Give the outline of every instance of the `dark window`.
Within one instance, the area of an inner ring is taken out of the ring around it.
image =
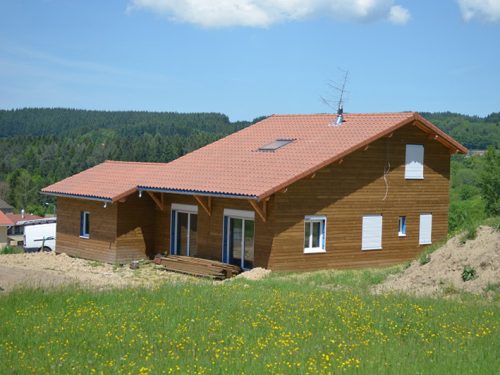
[[[90,228],[90,216],[89,212],[82,211],[81,213],[80,222],[80,237],[89,238]]]
[[[274,151],[280,148],[285,146],[290,143],[294,141],[296,139],[276,139],[276,140],[270,143],[260,147],[258,150],[261,151]]]

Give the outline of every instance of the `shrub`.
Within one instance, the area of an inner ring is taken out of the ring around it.
[[[7,246],[2,249],[0,249],[0,254],[17,254],[24,253],[24,251],[22,247]]]
[[[470,224],[468,224],[464,232],[460,238],[460,242],[461,244],[465,244],[466,241],[470,240],[475,239],[477,235],[477,231],[478,227],[476,225]]]
[[[462,279],[464,282],[472,280],[476,278],[477,276],[475,269],[469,265],[466,265],[463,270],[462,275]]]
[[[420,256],[419,261],[420,265],[422,265],[422,266],[430,262],[431,259],[429,254],[425,253],[424,253]]]

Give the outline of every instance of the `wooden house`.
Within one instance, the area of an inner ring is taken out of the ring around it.
[[[416,113],[397,113],[325,115],[274,115],[244,129],[168,163],[146,163],[107,161],[43,189],[43,193],[57,196],[58,224],[57,231],[58,251],[85,258],[122,263],[164,252],[213,259],[239,265],[246,269],[258,266],[278,270],[308,270],[328,268],[378,266],[399,262],[414,257],[426,246],[446,236],[448,221],[450,154],[466,153],[467,149]]]

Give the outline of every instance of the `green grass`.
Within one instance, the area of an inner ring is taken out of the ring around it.
[[[472,296],[459,300],[420,299],[402,296],[371,296],[366,290],[400,268],[392,267],[385,269],[354,271],[326,271],[303,274],[273,274],[267,279],[257,282],[238,280],[214,285],[210,282],[166,284],[154,290],[132,289],[97,292],[74,289],[52,290],[18,290],[0,298],[0,373],[163,373],[251,374],[360,373],[365,374],[496,373],[500,365],[500,305]]]

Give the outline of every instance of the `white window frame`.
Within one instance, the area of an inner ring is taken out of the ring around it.
[[[410,180],[417,180],[424,179],[424,158],[425,150],[424,145],[420,144],[406,144],[405,155],[405,179]],[[416,154],[417,150],[421,151],[421,160],[409,160],[411,155],[412,154]],[[420,163],[421,169],[414,173],[417,170],[414,168],[410,169],[409,167],[411,162]]]
[[[326,232],[327,220],[326,216],[305,216],[304,223],[304,237],[305,235],[306,226],[308,225],[310,226],[309,231],[309,246],[304,248],[304,253],[309,254],[326,253]],[[312,247],[313,239],[313,232],[312,228],[314,223],[320,223],[320,234],[319,241],[320,247]]]
[[[427,245],[432,244],[432,228],[433,216],[431,212],[425,212],[420,214],[419,227],[419,245]],[[430,216],[429,241],[422,241],[422,235],[423,223],[424,225],[423,220],[422,220],[424,216]]]
[[[255,220],[255,211],[240,210],[234,209],[226,209],[228,208],[224,209],[223,215],[226,216],[234,218],[244,219],[251,220]]]
[[[90,212],[88,211],[82,211],[83,215],[80,216],[80,220],[82,220],[84,221],[80,223],[80,230],[81,230],[80,234],[80,238],[87,239],[91,238],[90,237],[90,225],[89,227],[89,231],[87,232],[85,232],[86,228],[87,225],[86,225],[89,220],[90,216]]]
[[[255,248],[256,230],[255,211],[240,210],[234,209],[229,209],[225,208],[223,212],[223,233],[221,261],[224,262],[226,261],[229,262],[230,254],[229,238],[231,231],[230,219],[239,219],[243,220],[242,227],[242,243],[241,241],[242,254],[240,267],[244,270],[248,270],[244,266],[244,257],[245,247],[244,243],[245,239],[245,225],[244,221],[254,221],[254,258],[253,262],[255,262]],[[225,229],[224,223],[227,218],[227,226]]]
[[[406,237],[407,225],[407,220],[406,216],[399,216],[398,223],[399,224],[398,235],[400,237]],[[404,220],[404,226],[402,224]],[[403,232],[403,227],[404,227],[404,231]]]
[[[364,251],[381,250],[383,247],[383,215],[381,214],[366,214],[362,216],[361,245],[361,250]],[[365,218],[370,218],[373,217],[380,217],[380,245],[375,247],[373,246],[366,246],[366,245],[363,240],[365,236]]]

